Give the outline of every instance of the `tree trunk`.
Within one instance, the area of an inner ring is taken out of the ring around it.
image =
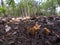
[[[56,14],[55,11],[56,11],[56,7],[54,5],[54,1],[52,0],[52,7],[51,11],[52,13],[50,14],[55,15]]]
[[[3,0],[1,0],[1,4],[3,8],[4,7],[4,3]],[[4,13],[4,16],[6,16],[6,14],[5,9],[3,13]]]

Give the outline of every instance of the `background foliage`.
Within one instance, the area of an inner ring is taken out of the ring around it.
[[[34,0],[20,0],[20,2],[16,3],[15,4],[15,0],[4,0],[6,1],[2,0],[1,0],[0,11],[0,16],[5,15],[18,16],[25,16],[38,15],[42,15],[42,14],[47,16],[50,15],[59,15],[60,13],[60,11],[58,14],[56,8],[60,6],[60,0],[46,0],[43,2],[42,0],[38,1]],[[5,3],[4,4],[4,2],[5,2]]]

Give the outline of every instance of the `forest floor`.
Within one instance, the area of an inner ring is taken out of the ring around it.
[[[23,17],[25,18],[19,17],[0,17],[0,45],[60,45],[60,16],[41,16],[35,17],[36,16],[32,17]]]

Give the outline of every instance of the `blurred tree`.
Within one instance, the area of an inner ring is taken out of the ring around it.
[[[55,15],[56,13],[57,1],[58,0],[46,0],[46,2],[42,3],[42,7],[44,12],[49,13],[51,14],[49,15]]]
[[[40,9],[36,9],[40,7],[39,6],[38,3],[34,0],[21,0],[19,6],[20,4],[19,8],[20,6],[20,14],[23,15],[28,16],[33,15],[37,14],[35,13]]]
[[[1,0],[1,3],[2,7],[0,7],[0,12],[4,14],[4,17],[6,15],[5,10],[4,4],[3,0]]]
[[[60,7],[60,0],[57,0],[57,1]]]
[[[25,16],[38,15],[43,15],[41,14],[48,15],[56,15],[56,8],[59,4],[60,6],[60,1],[58,0],[47,0],[43,2],[42,0],[37,1],[35,0],[20,0],[20,2],[19,3],[15,3],[15,0],[4,0],[6,1],[6,5],[5,5],[3,0],[1,0],[1,4],[2,6],[0,8],[0,12],[2,12],[5,16],[7,12],[8,15],[10,15],[14,16],[12,15],[17,16]]]
[[[15,1],[13,0],[6,0],[6,2],[10,8],[12,8],[11,12],[12,11],[13,11],[13,15],[14,15],[15,9]]]

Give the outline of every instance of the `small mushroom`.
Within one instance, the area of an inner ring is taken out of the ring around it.
[[[44,28],[44,34],[49,35],[51,31],[47,28]]]

